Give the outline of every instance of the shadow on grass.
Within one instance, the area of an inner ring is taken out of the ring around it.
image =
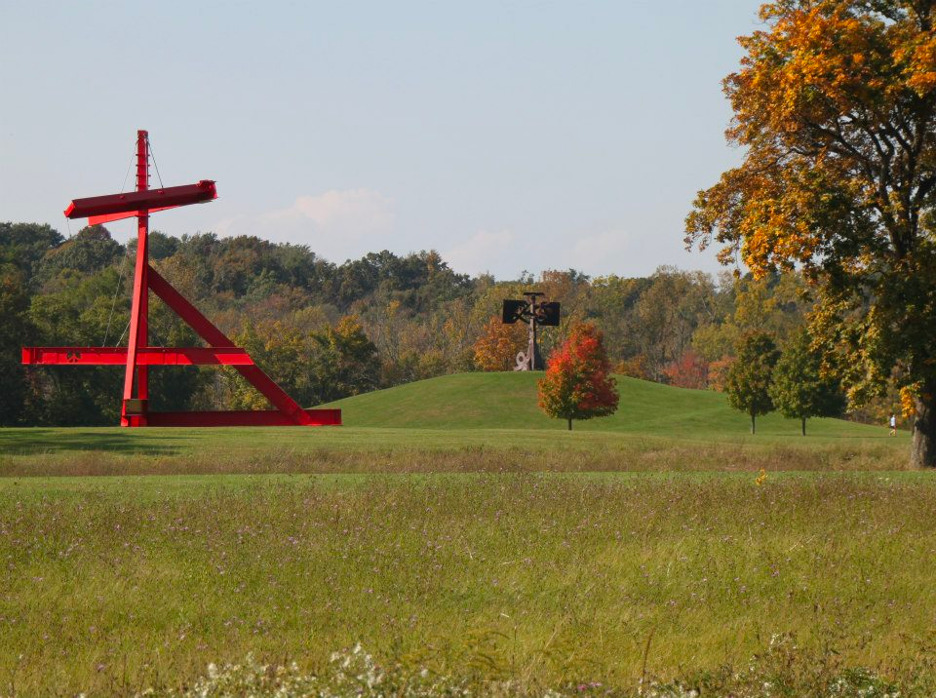
[[[180,455],[183,451],[181,441],[189,437],[180,435],[169,437],[165,435],[153,436],[116,432],[85,431],[80,429],[66,430],[33,428],[29,429],[0,429],[0,455],[28,455],[75,452],[104,452],[147,455]]]

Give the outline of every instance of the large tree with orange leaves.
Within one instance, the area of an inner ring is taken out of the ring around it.
[[[837,366],[853,402],[860,403],[895,378],[914,393],[916,415],[912,462],[917,465],[936,466],[936,107],[936,0],[775,0],[760,9],[765,28],[739,40],[746,53],[738,70],[723,83],[735,113],[727,138],[746,149],[742,165],[724,173],[716,185],[700,193],[687,220],[687,244],[704,247],[713,241],[724,244],[720,255],[725,262],[739,255],[757,276],[778,269],[802,268],[817,302],[810,319],[816,343],[825,349],[830,366]]]
[[[546,375],[538,382],[539,396],[539,405],[549,416],[566,419],[570,431],[573,419],[580,420],[613,414],[617,408],[619,399],[614,378],[610,376],[610,363],[604,346],[602,333],[589,323],[581,323],[573,327],[567,340],[551,355]]]

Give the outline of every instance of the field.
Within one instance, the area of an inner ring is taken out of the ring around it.
[[[531,409],[531,375],[455,376],[344,401],[346,427],[327,429],[206,430],[30,429],[0,431],[0,667],[0,694],[117,695],[192,690],[210,662],[242,664],[210,682],[319,681],[355,695],[376,671],[387,695],[415,694],[422,682],[435,682],[436,691],[543,695],[548,687],[566,694],[676,695],[695,686],[710,695],[849,695],[899,686],[904,696],[936,693],[936,664],[929,658],[936,608],[931,566],[936,550],[936,487],[929,473],[905,470],[908,437],[887,438],[885,428],[814,419],[804,439],[795,422],[765,418],[752,438],[745,416],[730,412],[719,395],[622,380],[619,415],[566,429]],[[279,674],[242,665],[250,652],[258,663],[285,666]]]

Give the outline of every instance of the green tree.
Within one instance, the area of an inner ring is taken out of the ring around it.
[[[326,379],[322,376],[320,343],[317,333],[305,333],[278,320],[259,323],[248,322],[243,331],[234,337],[235,341],[246,349],[258,367],[266,373],[288,394],[301,405],[310,406],[322,401],[321,386]],[[257,410],[270,408],[267,399],[238,372],[226,367],[222,374],[227,394],[227,398],[235,409]]]
[[[0,225],[0,267],[13,266],[20,270],[27,282],[33,285],[41,262],[47,253],[61,245],[64,241],[62,235],[47,225],[3,222]]]
[[[566,419],[570,431],[574,420],[582,420],[613,414],[617,409],[619,398],[614,378],[610,376],[610,362],[604,347],[602,333],[589,323],[580,323],[571,329],[568,339],[552,353],[545,376],[538,381],[539,406],[548,416]]]
[[[3,391],[3,398],[0,402],[0,427],[24,422],[27,395],[26,374],[20,360],[22,346],[31,344],[33,337],[33,329],[28,320],[27,313],[29,302],[21,275],[13,270],[6,274],[0,273],[0,356],[0,385]]]
[[[326,402],[373,390],[377,387],[380,369],[376,346],[367,336],[356,316],[346,316],[340,320],[337,326],[314,336],[319,346],[315,361],[315,374],[319,397],[318,402]]]
[[[694,332],[701,323],[717,320],[715,297],[716,291],[712,278],[701,272],[685,272],[669,267],[659,267],[653,275],[647,288],[643,290],[635,305],[629,331],[636,343],[637,353],[642,354],[646,357],[648,369],[654,380],[661,381],[665,379],[664,369],[670,363],[679,359],[690,345]]]
[[[725,386],[730,406],[749,415],[751,419],[751,434],[756,433],[756,417],[766,414],[774,410],[774,405],[770,393],[772,373],[779,356],[779,352],[772,338],[768,334],[760,332],[750,332],[741,337],[737,348],[736,359],[729,368]]]
[[[27,318],[35,330],[35,344],[42,346],[91,346],[112,345],[127,314],[114,304],[114,294],[119,282],[117,268],[110,267],[94,274],[83,274],[75,270],[64,270],[37,295],[32,298]],[[123,372],[117,368],[105,366],[43,366],[33,370],[36,419],[42,423],[66,426],[71,425],[112,424],[118,419]]]
[[[204,394],[217,375],[217,366],[151,366],[149,370],[149,409],[153,411],[185,411],[202,408],[198,398]],[[151,345],[177,347],[198,346],[200,337],[174,311],[160,301],[149,306],[149,336]],[[122,329],[129,320],[129,308],[122,314],[123,320],[119,323],[115,320],[114,325]],[[231,406],[224,405],[225,410]]]
[[[108,267],[121,259],[124,254],[124,248],[112,238],[108,230],[102,226],[90,226],[82,229],[73,237],[46,254],[39,270],[40,277],[45,281],[65,271],[80,272],[86,274],[92,274]]]
[[[786,345],[774,369],[773,381],[769,391],[775,407],[786,417],[801,420],[801,433],[806,436],[806,420],[811,417],[826,417],[839,416],[843,412],[845,400],[838,381],[823,374],[821,368],[821,356],[812,349],[810,336],[805,329],[800,329]]]
[[[608,276],[595,278],[590,284],[587,311],[588,321],[593,322],[602,330],[612,363],[630,358],[638,354],[639,350],[635,334],[632,330],[635,324],[634,317],[634,308],[641,294],[650,284],[650,279]]]
[[[761,7],[765,28],[739,40],[745,52],[740,69],[723,83],[735,115],[727,136],[746,153],[741,165],[724,173],[716,185],[700,193],[687,220],[687,244],[724,243],[720,256],[725,262],[739,255],[758,277],[777,269],[801,268],[817,300],[810,327],[817,340],[836,350],[843,379],[852,402],[859,403],[882,391],[895,372],[904,385],[915,385],[916,415],[911,463],[936,466],[936,196],[936,0],[776,0]]]

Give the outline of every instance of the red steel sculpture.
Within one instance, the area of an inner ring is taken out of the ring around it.
[[[88,218],[89,226],[131,217],[137,217],[138,237],[128,347],[23,347],[21,361],[25,364],[58,365],[126,365],[120,426],[316,426],[341,424],[341,411],[336,409],[303,409],[255,364],[247,352],[238,347],[162,277],[148,262],[148,238],[149,216],[155,212],[192,204],[209,202],[217,198],[215,181],[203,180],[195,184],[157,189],[149,189],[149,143],[147,131],[139,130],[137,137],[137,172],[136,191],[74,200],[64,212],[68,218]],[[231,365],[263,394],[276,409],[264,411],[153,412],[148,410],[149,366],[186,366],[191,365]],[[210,346],[168,348],[148,346],[148,303],[150,290],[179,315]]]

